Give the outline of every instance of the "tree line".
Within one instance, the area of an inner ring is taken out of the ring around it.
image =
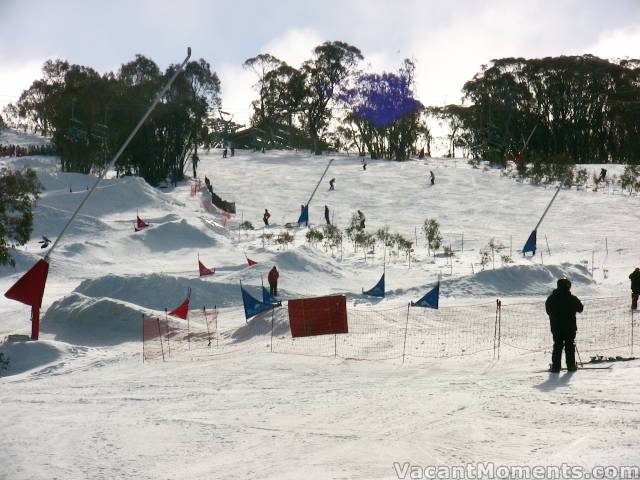
[[[563,164],[602,162],[638,163],[640,147],[640,60],[609,61],[592,55],[549,57],[540,59],[506,58],[491,61],[463,86],[461,103],[442,107],[424,106],[415,96],[414,61],[407,58],[397,72],[367,73],[361,67],[364,57],[358,48],[341,41],[326,42],[313,49],[311,57],[296,68],[266,52],[247,59],[242,65],[256,73],[256,99],[252,102],[251,127],[261,136],[260,148],[306,148],[317,154],[330,149],[354,151],[375,158],[406,160],[421,151],[430,154],[432,137],[429,122],[434,119],[442,121],[448,129],[448,153],[504,164],[508,159],[524,159],[530,163]],[[39,78],[21,96],[17,103],[4,109],[5,119],[27,121],[34,129],[52,138],[60,156],[62,170],[87,173],[104,167],[116,148],[121,144],[176,66],[172,65],[163,73],[151,59],[138,54],[133,61],[123,64],[118,71],[99,74],[91,68],[58,60],[47,60]],[[225,142],[225,134],[244,127],[214,115],[221,107],[220,81],[205,59],[190,62],[116,165],[120,174],[137,173],[154,185],[163,180],[173,171],[184,172],[191,151]]]

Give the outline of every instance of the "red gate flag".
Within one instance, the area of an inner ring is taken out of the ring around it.
[[[186,320],[188,315],[189,309],[189,304],[191,292],[190,288],[188,294],[186,298],[182,303],[182,304],[172,311],[168,312],[168,315],[170,315]]]
[[[215,273],[215,268],[212,270],[203,265],[202,262],[201,263],[198,259],[199,269],[199,275],[202,276],[206,276],[211,275]]]
[[[41,259],[27,272],[5,293],[5,297],[39,309],[41,305],[49,269],[49,264],[43,259]]]
[[[137,214],[136,219],[136,225],[134,228],[134,229],[136,232],[141,230],[149,226],[147,223],[145,223]]]
[[[252,266],[257,264],[258,262],[255,261],[245,256],[245,257],[247,260],[249,266]]]
[[[313,336],[327,334],[348,333],[348,327],[346,301],[346,296],[342,295],[329,296],[303,299],[289,300],[288,305],[290,326],[292,337]]]

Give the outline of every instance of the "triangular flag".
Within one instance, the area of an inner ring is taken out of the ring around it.
[[[523,255],[528,252],[532,252],[535,257],[536,248],[537,244],[537,231],[533,230],[530,235],[522,250],[523,254]]]
[[[297,223],[300,227],[303,223],[306,226],[308,226],[308,220],[309,222],[308,213],[308,205],[307,205],[302,209]]]
[[[370,296],[381,297],[385,297],[385,274],[384,272],[382,276],[376,285],[374,287],[367,291],[363,291],[363,294]]]
[[[246,321],[254,316],[264,312],[271,308],[271,305],[267,305],[250,295],[241,285],[241,289],[242,297]]]
[[[245,256],[245,257],[247,260],[249,266],[252,266],[257,264],[258,262],[255,261]]]
[[[43,259],[41,259],[27,272],[5,293],[5,297],[40,309],[44,291],[48,274],[49,264]]]
[[[168,315],[170,315],[186,320],[188,315],[189,309],[189,304],[191,292],[190,287],[186,299],[182,303],[182,304],[172,311],[168,312]]]
[[[428,292],[420,299],[416,302],[411,302],[412,307],[413,306],[425,307],[429,308],[438,309],[439,299],[439,294],[440,282],[438,282],[437,286]]]
[[[141,230],[149,226],[149,224],[145,223],[137,214],[136,219],[136,225],[134,228],[134,229],[136,232]]]
[[[202,276],[206,276],[211,275],[215,273],[215,268],[212,270],[206,267],[201,263],[203,262],[198,261],[199,269],[199,275]]]

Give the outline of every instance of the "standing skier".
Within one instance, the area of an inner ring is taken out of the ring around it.
[[[279,273],[275,265],[270,271],[268,275],[268,282],[270,286],[270,293],[273,297],[277,297],[277,284],[279,276]]]
[[[330,187],[329,190],[335,190],[334,183],[335,185],[335,178],[331,178],[331,180],[329,182]]]
[[[194,153],[192,157],[193,177],[196,178],[197,178],[197,167],[199,162],[199,158],[197,154],[198,153]]]
[[[227,154],[228,152],[227,147],[224,147],[223,152],[223,158],[227,158]]]
[[[361,229],[365,229],[365,216],[363,212],[359,210],[357,210],[358,217],[360,222],[360,227]]]
[[[552,356],[551,372],[559,373],[561,366],[561,359],[563,348],[565,351],[565,358],[568,371],[577,371],[577,366],[575,360],[575,338],[577,329],[576,318],[576,313],[582,312],[584,307],[578,298],[570,293],[571,283],[567,278],[562,278],[557,281],[557,287],[548,298],[545,303],[546,311],[549,316],[551,330],[554,342]]]
[[[430,184],[433,185],[435,184],[435,176],[433,172],[434,171],[430,171]]]
[[[325,220],[327,225],[331,225],[329,211],[329,209],[327,205],[325,205],[324,208],[324,212]]]
[[[268,211],[268,209],[265,209],[265,211],[263,215],[263,221],[265,225],[265,226],[269,226],[269,219],[271,215]]]
[[[631,305],[632,310],[637,310],[638,306],[638,299],[640,295],[640,268],[636,267],[634,271],[628,276],[631,281],[632,299],[632,307]]]
[[[599,180],[601,182],[605,181],[606,176],[607,172],[608,171],[604,168],[601,168]]]
[[[366,159],[364,158],[362,158],[362,164],[363,170],[366,170],[367,164]]]

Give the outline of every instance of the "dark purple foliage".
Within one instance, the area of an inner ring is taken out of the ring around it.
[[[351,107],[352,111],[358,116],[366,120],[376,127],[381,128],[389,126],[399,119],[421,107],[421,103],[414,98],[409,79],[405,76],[392,73],[384,73],[382,74],[364,74],[357,77],[354,87],[346,90],[338,96],[341,100]]]

